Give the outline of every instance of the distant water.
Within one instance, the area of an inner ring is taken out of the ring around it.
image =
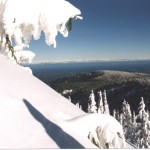
[[[97,62],[79,63],[61,63],[53,64],[49,63],[41,64],[34,64],[28,65],[32,70],[34,75],[46,83],[50,83],[50,82],[63,77],[66,77],[80,73],[85,73],[100,70],[111,70],[122,71],[135,72],[150,73],[150,61],[124,61],[120,62],[116,61],[117,62]]]

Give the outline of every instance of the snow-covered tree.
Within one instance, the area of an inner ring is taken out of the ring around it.
[[[92,91],[92,92],[89,97],[88,109],[88,113],[97,113],[97,108],[95,100],[95,96],[93,90]]]
[[[122,123],[123,129],[125,133],[125,136],[127,140],[131,141],[132,137],[132,116],[130,106],[124,99],[124,101],[122,105]]]
[[[120,117],[119,111],[114,109],[113,112],[113,117],[116,118],[121,124]]]
[[[145,105],[143,97],[142,96],[139,108],[139,113],[136,117],[137,123],[138,121],[138,127],[137,125],[138,130],[137,141],[139,141],[138,146],[140,148],[150,148],[150,140],[149,142],[150,136],[150,129],[149,131],[150,123],[148,114],[145,110]]]
[[[97,112],[102,114],[104,111],[103,100],[102,96],[102,92],[100,92],[102,91],[98,92],[99,96],[98,107]]]
[[[15,63],[30,62],[35,55],[35,54],[30,51],[25,51],[26,48],[29,48],[29,44],[32,39],[37,40],[41,37],[40,36],[42,31],[45,35],[45,41],[47,45],[54,45],[55,48],[56,46],[56,37],[59,31],[64,37],[68,37],[68,31],[71,30],[72,26],[72,19],[76,19],[78,18],[82,19],[82,17],[78,16],[81,14],[80,10],[75,7],[67,1],[63,0],[0,0],[0,51],[5,54],[7,54],[10,59],[12,59]]]
[[[107,101],[106,91],[105,89],[103,94],[104,98],[104,114],[110,114],[108,102]]]
[[[116,110],[114,108],[113,113],[113,117],[116,118]]]
[[[118,110],[114,109],[113,112],[113,117],[116,118],[120,123],[120,115]]]
[[[131,135],[132,133],[132,137],[130,141],[130,142],[136,146],[138,146],[137,141],[138,140],[137,137],[138,132],[137,129],[137,125],[135,112],[133,112],[132,119],[132,131]]]
[[[71,103],[71,97],[69,95],[68,99]]]
[[[82,105],[79,105],[79,107],[82,111]]]
[[[80,105],[78,101],[76,104],[76,105],[79,109],[80,107]]]

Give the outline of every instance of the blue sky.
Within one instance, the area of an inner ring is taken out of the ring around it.
[[[40,40],[31,42],[30,47],[31,50],[36,53],[35,61],[46,61],[61,60],[92,59],[119,59],[142,58],[150,58],[150,0],[67,0],[82,11],[83,20],[77,20],[73,21],[73,30],[69,33],[69,37],[65,38],[59,34],[57,37],[57,48],[50,47],[45,44],[44,38],[43,34]]]

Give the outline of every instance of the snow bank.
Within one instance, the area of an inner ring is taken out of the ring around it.
[[[95,113],[91,114],[88,114],[82,115],[72,119],[62,122],[63,125],[67,127],[67,129],[70,129],[77,133],[82,137],[87,138],[89,134],[90,133],[96,136],[94,137],[99,143],[102,149],[103,148],[107,148],[106,145],[107,142],[109,144],[111,148],[124,148],[125,146],[125,140],[122,127],[118,121],[113,117],[109,115],[105,114],[100,114]],[[121,143],[118,138],[118,132],[122,138],[122,139]]]

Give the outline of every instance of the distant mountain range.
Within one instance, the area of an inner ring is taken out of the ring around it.
[[[68,59],[63,60],[65,59],[61,60],[55,60],[41,61],[33,61],[32,64],[39,64],[54,63],[54,64],[57,63],[80,63],[84,62],[82,63],[91,62],[112,62],[116,61],[114,62],[127,61],[150,61],[150,58],[129,58],[127,59],[121,58],[119,59],[76,59],[72,60]]]
[[[88,101],[91,90],[94,90],[96,100],[97,102],[99,97],[98,92],[101,91],[106,90],[107,94],[108,104],[109,102],[110,112],[112,113],[114,109],[121,110],[121,106],[124,99],[130,104],[131,108],[131,110],[137,112],[139,104],[142,96],[145,99],[146,109],[150,111],[150,74],[142,73],[132,73],[120,71],[96,71],[98,72],[94,72],[88,73],[75,75],[71,77],[68,77],[56,80],[48,84],[51,86],[51,87],[63,95],[67,98],[70,96],[72,101],[75,105],[78,101],[82,107],[82,108],[86,113],[87,109]],[[67,90],[72,92],[65,92],[63,91],[68,91]]]

